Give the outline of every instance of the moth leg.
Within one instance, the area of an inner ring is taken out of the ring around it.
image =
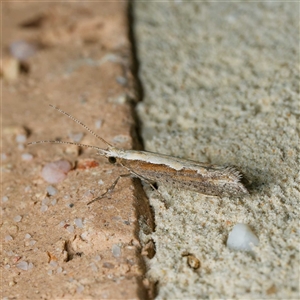
[[[102,194],[102,195],[95,198],[86,204],[89,205],[90,205],[90,204],[99,200],[105,197],[105,196],[113,191],[120,178],[125,177],[129,177],[133,175],[131,174],[121,174],[123,175],[119,175],[113,183],[106,191],[106,192]]]
[[[165,198],[163,196],[154,186],[152,182],[148,179],[139,174],[128,168],[127,168],[130,172],[140,179],[144,181],[151,186],[154,191],[158,193],[161,198],[163,203],[164,203],[165,207],[168,208],[168,205]]]

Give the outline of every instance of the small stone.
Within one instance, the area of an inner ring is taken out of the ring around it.
[[[57,191],[54,187],[50,185],[51,186],[47,186],[46,190],[48,195],[50,196],[54,196],[57,192]]]
[[[29,153],[23,153],[21,156],[22,160],[25,161],[31,161],[33,159],[33,155]]]
[[[31,240],[29,243],[30,246],[32,246],[36,244],[36,241],[35,240]]]
[[[30,239],[31,237],[32,236],[28,233],[26,234],[25,235],[25,239]]]
[[[18,134],[16,137],[16,142],[19,143],[23,144],[26,143],[27,138],[25,134]]]
[[[1,76],[8,81],[15,81],[18,77],[19,75],[20,65],[17,59],[16,59],[12,57],[8,57],[10,58],[6,58],[2,59],[0,66],[0,76]]]
[[[26,261],[22,261],[20,262],[16,265],[17,267],[18,268],[22,270],[27,271],[28,269],[28,263]]]
[[[127,83],[127,79],[125,77],[121,76],[117,76],[116,81],[121,85],[125,86]]]
[[[121,249],[119,245],[115,244],[112,246],[112,253],[115,258],[117,258],[121,256]]]
[[[90,263],[90,265],[93,271],[96,272],[98,271],[98,269],[95,263],[91,262],[93,263]]]
[[[66,178],[67,174],[71,169],[71,164],[66,160],[58,160],[60,161],[51,162],[47,164],[43,167],[41,175],[45,181],[53,184],[58,183],[62,181]]]
[[[235,225],[229,235],[227,242],[227,247],[230,249],[234,250],[247,251],[251,251],[253,250],[253,246],[257,246],[259,243],[259,241],[255,234],[253,233],[251,229],[247,224],[242,224],[240,223]]]
[[[12,56],[21,61],[23,61],[32,56],[36,53],[37,49],[37,48],[35,45],[24,40],[13,41],[9,46],[9,49]]]
[[[7,196],[3,196],[2,198],[2,202],[7,202],[9,198]]]
[[[42,205],[41,208],[41,212],[46,212],[48,210],[48,206],[46,205]]]
[[[96,129],[100,129],[102,125],[103,121],[100,119],[95,121],[95,125]]]
[[[71,225],[67,227],[67,229],[69,233],[73,233],[74,231],[74,227],[75,226]]]
[[[78,133],[70,133],[69,136],[72,141],[73,139],[73,142],[78,143],[81,141],[84,135],[84,133],[80,132]]]
[[[192,268],[194,269],[198,269],[200,266],[200,260],[193,255],[188,255],[187,260],[188,265]]]
[[[77,218],[74,220],[74,224],[79,228],[83,228],[83,227],[82,219],[81,218]]]
[[[6,235],[5,238],[6,243],[7,242],[13,240],[13,237],[9,235]]]
[[[18,215],[14,217],[14,221],[16,222],[20,222],[22,220],[22,216]]]

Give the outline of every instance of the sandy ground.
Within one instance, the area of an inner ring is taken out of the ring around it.
[[[2,34],[1,74],[2,134],[1,156],[2,170],[1,211],[2,215],[1,224],[2,263],[1,268],[1,299],[148,299],[147,282],[142,280],[145,268],[138,239],[138,221],[141,217],[147,225],[142,228],[147,232],[152,229],[151,213],[140,183],[127,178],[121,179],[111,196],[93,204],[86,204],[95,197],[101,195],[124,170],[109,164],[105,158],[99,157],[94,149],[87,149],[69,145],[41,145],[27,146],[27,142],[31,141],[60,139],[105,147],[102,143],[73,121],[48,106],[49,103],[56,105],[79,119],[109,142],[119,147],[129,148],[138,147],[135,131],[136,126],[133,109],[137,99],[135,84],[132,74],[132,51],[128,36],[129,29],[127,3],[57,3],[10,2],[1,4]],[[72,168],[63,181],[56,184],[46,182],[41,176],[42,168],[48,163],[63,160],[71,162]]]
[[[147,150],[158,152],[210,163],[235,165],[245,174],[250,195],[242,198],[209,197],[195,193],[160,185],[159,189],[171,208],[166,209],[155,193],[148,192],[155,211],[156,231],[150,235],[141,234],[142,239],[153,241],[156,247],[156,256],[148,262],[148,278],[157,283],[159,299],[299,299],[299,126],[299,3],[187,3],[180,1],[153,3],[138,1],[135,7],[136,31],[141,69],[140,76],[144,89],[144,100],[138,107],[139,116],[142,121],[144,143]],[[225,246],[229,233],[237,222],[248,224],[259,239],[259,244],[252,254],[230,250]],[[200,261],[200,268],[192,268],[188,261],[188,253]]]

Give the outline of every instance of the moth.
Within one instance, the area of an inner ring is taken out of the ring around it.
[[[185,159],[167,155],[146,151],[126,150],[115,147],[106,141],[95,133],[83,123],[64,111],[55,106],[50,104],[50,106],[71,119],[80,125],[93,135],[104,143],[108,147],[105,149],[95,146],[78,143],[63,141],[53,141],[49,140],[32,142],[28,144],[50,143],[63,144],[68,144],[91,148],[97,150],[98,154],[107,158],[109,163],[121,166],[129,172],[118,176],[111,186],[107,189],[105,193],[89,202],[90,204],[106,196],[107,194],[112,192],[120,178],[125,177],[134,177],[146,182],[154,189],[154,183],[171,186],[176,188],[194,191],[205,195],[216,196],[238,197],[248,194],[246,187],[241,182],[242,174],[233,167],[214,165]]]

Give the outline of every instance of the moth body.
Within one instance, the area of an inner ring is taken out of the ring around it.
[[[99,151],[99,155],[105,155],[111,163],[118,164],[132,171],[132,177],[146,178],[149,182],[173,186],[177,188],[187,189],[208,195],[217,196],[238,196],[249,193],[240,181],[241,177],[240,173],[232,167],[213,165],[156,153],[144,151],[124,150],[113,147],[110,147],[106,150]]]

